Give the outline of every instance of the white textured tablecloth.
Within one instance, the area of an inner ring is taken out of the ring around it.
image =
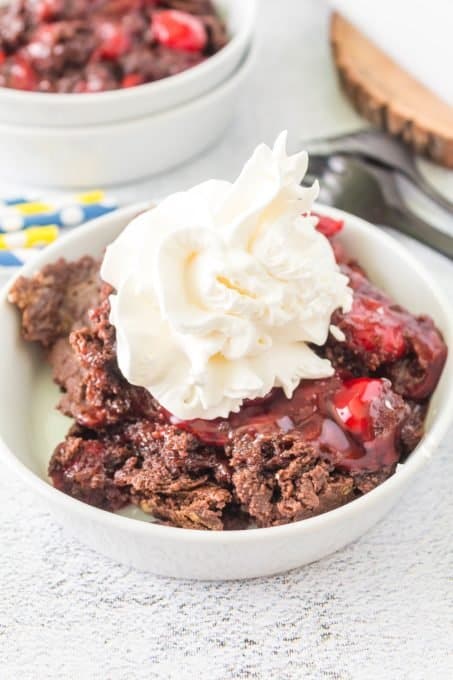
[[[1,469],[0,481],[0,680],[246,680],[376,679],[395,680],[446,680],[453,677],[452,640],[453,636],[452,595],[453,454],[450,435],[424,474],[387,518],[362,540],[327,560],[279,577],[247,582],[201,584],[164,580],[114,564],[70,540],[54,521],[36,505],[33,495],[7,470]],[[217,149],[171,175],[124,190],[123,197],[133,200],[152,195],[161,195],[210,176],[232,178],[257,141],[271,141],[278,131],[288,126],[295,146],[302,137],[332,133],[355,127],[359,122],[339,93],[329,61],[326,28],[327,10],[321,0],[261,0],[259,65],[247,99],[242,103],[237,120]],[[410,241],[407,247],[415,251],[453,294],[453,264]]]

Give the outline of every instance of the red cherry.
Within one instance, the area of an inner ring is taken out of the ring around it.
[[[39,0],[35,5],[35,13],[38,21],[49,21],[53,19],[62,12],[63,6],[62,0]]]
[[[371,407],[374,401],[383,394],[384,384],[380,379],[362,378],[347,380],[342,388],[334,395],[334,408],[340,420],[347,429],[353,434],[359,437],[363,441],[368,441],[374,438],[373,427],[370,412]]]
[[[318,223],[315,228],[321,233],[328,238],[332,237],[343,229],[344,225],[344,220],[337,220],[314,212],[310,214],[318,218]]]
[[[395,360],[403,356],[406,350],[406,343],[400,318],[391,311],[384,301],[370,298],[356,296],[353,303],[353,307],[347,318],[351,327],[352,337],[355,342],[367,351],[377,351],[389,361]]]
[[[354,338],[363,348],[369,351],[373,351],[378,343],[378,345],[383,354],[387,356],[389,360],[402,356],[405,350],[405,344],[401,329],[397,326],[369,326],[355,331]]]
[[[12,62],[9,75],[8,85],[10,88],[28,91],[35,90],[37,86],[37,76],[29,61],[23,56],[19,55],[15,55]]]
[[[83,80],[79,80],[75,85],[73,89],[74,94],[75,93],[84,93],[88,92],[87,83],[87,82]]]
[[[140,74],[135,73],[131,73],[124,76],[121,85],[122,88],[125,89],[137,86],[143,84],[144,80]]]
[[[153,13],[152,26],[153,35],[160,44],[170,48],[196,52],[201,51],[206,47],[207,41],[207,33],[203,22],[198,18],[185,12],[177,10],[164,10]]]
[[[5,52],[4,52],[0,50],[0,65],[4,64],[6,60],[6,56]]]
[[[99,27],[99,34],[101,38],[101,43],[98,49],[98,53],[101,58],[115,60],[122,56],[130,49],[131,43],[129,36],[125,32],[120,25],[109,22],[103,22]]]

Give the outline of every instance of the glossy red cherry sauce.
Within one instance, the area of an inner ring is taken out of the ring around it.
[[[415,316],[397,304],[370,282],[358,263],[352,260],[337,238],[343,227],[343,221],[312,213],[319,218],[316,228],[330,240],[337,262],[348,277],[354,293],[352,309],[346,315],[337,311],[332,320],[345,334],[345,348],[363,362],[361,373],[365,375],[369,373],[389,378],[394,391],[406,398],[422,401],[430,397],[440,378],[447,356],[447,347],[433,321],[428,316]]]
[[[386,361],[393,361],[404,355],[406,348],[406,342],[404,336],[404,324],[400,314],[394,312],[386,301],[365,296],[357,295],[354,299],[351,312],[345,318],[345,322],[355,343],[368,352],[378,351]]]
[[[12,0],[0,5],[0,86],[29,91],[73,93],[87,93],[133,87],[180,73],[202,62],[223,48],[228,40],[226,25],[217,11],[216,5],[205,0],[110,0]]]
[[[336,313],[332,320],[346,335],[345,345],[348,349],[362,357],[365,364],[372,372],[378,371],[390,379],[396,392],[411,399],[422,400],[428,398],[435,388],[442,372],[447,355],[447,347],[431,318],[424,316],[415,316],[396,304],[374,285],[357,269],[343,267],[354,293],[352,310],[346,314]]]
[[[239,413],[230,415],[228,419],[180,421],[162,410],[165,419],[190,432],[202,442],[211,445],[226,446],[236,433],[247,432],[257,436],[271,433],[284,434],[296,430],[308,443],[319,447],[320,455],[340,469],[355,474],[378,471],[399,461],[398,435],[408,409],[398,394],[418,400],[426,399],[435,388],[445,361],[447,349],[433,322],[428,317],[416,317],[397,305],[381,291],[369,282],[359,266],[348,258],[339,245],[334,251],[338,262],[342,264],[344,273],[349,277],[354,296],[352,310],[346,314],[336,313],[332,321],[345,333],[344,349],[362,359],[363,376],[370,372],[374,377],[351,378],[351,373],[346,370],[327,380],[302,381],[289,401],[280,389],[273,390],[266,398],[244,404]],[[332,246],[338,244],[335,237],[342,229],[344,222],[316,214],[319,219],[317,229],[331,240]],[[348,368],[348,362],[340,361],[340,367]]]
[[[275,389],[264,399],[246,403],[238,413],[230,415],[228,419],[180,421],[163,410],[164,417],[180,428],[190,432],[205,444],[225,446],[235,433],[242,432],[254,435],[275,433],[282,434],[297,430],[306,441],[319,446],[321,456],[340,469],[355,474],[379,470],[398,461],[399,455],[396,449],[396,432],[399,422],[393,421],[390,427],[382,426],[377,421],[377,415],[392,394],[387,380],[364,378],[342,381],[337,375],[329,379],[303,381],[289,401],[281,389]]]

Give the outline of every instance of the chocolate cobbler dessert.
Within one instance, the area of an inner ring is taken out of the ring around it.
[[[58,409],[75,420],[65,440],[57,446],[50,460],[49,475],[55,487],[76,499],[113,512],[133,503],[162,523],[177,527],[214,530],[277,526],[328,512],[367,493],[390,477],[422,439],[428,403],[442,372],[448,349],[430,317],[412,315],[372,283],[358,262],[350,257],[340,241],[343,223],[310,211],[318,187],[303,189],[298,185],[306,167],[305,156],[287,157],[280,137],[273,150],[260,147],[235,184],[207,182],[191,193],[210,207],[212,220],[220,225],[219,233],[235,247],[217,252],[212,224],[203,230],[192,226],[182,235],[176,221],[185,219],[190,192],[176,195],[136,219],[108,249],[102,264],[88,255],[73,263],[61,259],[30,278],[18,278],[10,293],[10,301],[20,309],[24,340],[41,344],[62,394]],[[271,167],[275,183],[266,188],[266,197],[254,211],[244,210],[253,182],[264,188]],[[280,232],[284,239],[281,251],[262,240]],[[157,226],[165,222],[160,242]]]
[[[227,28],[211,0],[15,0],[0,9],[0,86],[20,90],[57,93],[88,93],[132,87],[177,74],[202,62],[223,48],[228,41]]]

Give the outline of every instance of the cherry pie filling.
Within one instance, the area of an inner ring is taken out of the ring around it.
[[[176,74],[200,63],[220,50],[228,41],[226,26],[210,0],[14,0],[11,4],[0,9],[0,86],[27,91],[87,93],[129,88]]]
[[[248,403],[236,414],[232,414],[228,419],[180,421],[161,409],[163,416],[172,424],[189,432],[205,444],[225,447],[235,432],[246,432],[258,438],[261,433],[274,431],[284,433],[298,430],[307,442],[317,442],[320,446],[321,456],[341,470],[356,474],[377,471],[383,467],[395,464],[399,459],[396,441],[399,422],[391,423],[391,427],[383,435],[379,431],[378,419],[387,409],[394,410],[393,401],[400,401],[392,393],[389,381],[375,378],[353,378],[343,381],[337,375],[327,380],[303,381],[296,390],[291,399],[287,399],[281,390],[276,389],[265,399]]]
[[[46,346],[55,377],[63,392],[60,408],[77,423],[52,457],[49,470],[54,486],[77,498],[112,511],[132,502],[169,524],[188,528],[219,529],[243,527],[253,522],[265,527],[301,519],[338,507],[375,487],[395,472],[397,463],[413,450],[423,434],[423,423],[430,396],[438,383],[448,351],[431,318],[413,315],[398,305],[368,280],[360,265],[350,259],[337,240],[343,223],[321,216],[318,228],[330,239],[339,264],[348,277],[355,296],[350,313],[336,312],[331,320],[345,337],[342,341],[331,335],[324,347],[312,347],[333,364],[332,378],[302,381],[289,400],[278,387],[262,399],[245,402],[240,411],[225,419],[180,421],[159,405],[145,389],[128,384],[117,369],[114,332],[109,322],[108,287],[98,284],[97,263],[87,258],[73,265],[60,260],[36,280],[19,279],[9,297],[23,312],[23,335]],[[74,293],[89,279],[91,289],[80,295],[80,309],[66,306],[76,304]],[[66,327],[60,324],[72,316],[75,322]]]

